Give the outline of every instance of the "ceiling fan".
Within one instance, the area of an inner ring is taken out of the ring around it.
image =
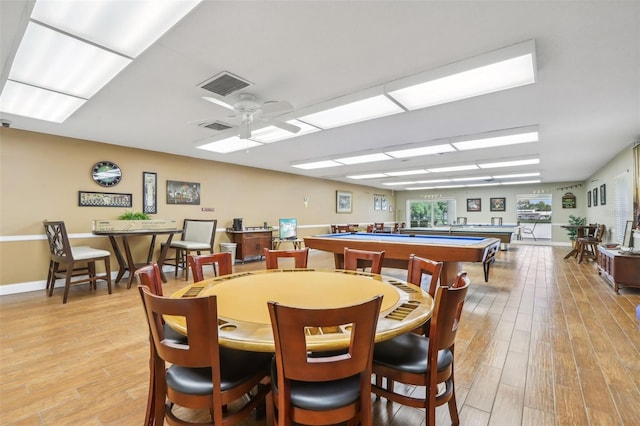
[[[235,119],[239,119],[238,134],[241,139],[246,139],[250,138],[254,122],[259,121],[264,124],[259,127],[274,126],[293,133],[299,132],[301,128],[272,117],[294,110],[292,104],[286,101],[275,101],[259,102],[254,94],[248,93],[239,93],[236,102],[232,105],[215,97],[203,97],[203,99],[230,110],[234,115],[230,118]]]

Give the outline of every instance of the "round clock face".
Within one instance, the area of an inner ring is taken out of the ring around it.
[[[119,167],[115,164],[111,162],[107,161],[102,161],[95,164],[92,169],[92,176],[95,182],[104,187],[109,187],[117,185],[120,181],[122,177],[122,173]]]

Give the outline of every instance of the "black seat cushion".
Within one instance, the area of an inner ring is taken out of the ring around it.
[[[259,353],[229,349],[220,347],[221,389],[224,391],[232,388],[242,383],[247,379],[262,370],[267,370],[272,354],[268,353]],[[166,376],[167,386],[179,392],[187,394],[200,395],[212,394],[213,389],[211,368],[189,368],[176,365],[173,365],[167,369]]]
[[[304,409],[319,411],[329,410],[345,406],[354,402],[359,399],[360,391],[359,374],[345,379],[323,382],[313,382],[291,381],[291,403],[295,406]],[[273,391],[277,396],[278,390],[278,385],[277,370],[275,362],[273,360],[271,370]]]
[[[166,324],[163,324],[165,340],[168,341],[175,343],[184,344],[186,345],[188,341],[186,336],[176,331]]]
[[[407,333],[389,340],[375,344],[373,362],[379,364],[391,367],[398,370],[416,374],[424,374],[427,370],[427,355],[429,342],[429,338],[413,333]],[[453,356],[450,350],[447,349],[438,351],[438,371],[444,371],[453,361]]]

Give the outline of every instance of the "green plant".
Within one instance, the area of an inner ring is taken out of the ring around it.
[[[569,225],[585,225],[586,223],[586,217],[575,216],[573,215],[569,215]],[[568,236],[571,241],[575,241],[577,234],[578,230],[575,228],[568,228],[567,231]]]
[[[139,212],[125,211],[125,213],[119,216],[118,219],[121,220],[149,220],[151,219],[149,215],[145,213]]]

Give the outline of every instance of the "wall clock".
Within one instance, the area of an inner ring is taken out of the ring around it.
[[[115,163],[108,161],[101,161],[92,166],[92,177],[95,182],[100,185],[104,187],[111,187],[117,185],[120,181],[122,177],[122,173],[119,167]]]

